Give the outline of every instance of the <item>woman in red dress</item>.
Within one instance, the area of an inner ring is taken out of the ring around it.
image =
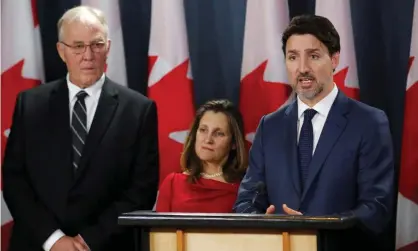
[[[231,213],[235,202],[240,182],[244,175],[247,167],[247,153],[243,131],[243,123],[241,114],[233,104],[226,100],[215,100],[208,102],[200,107],[197,112],[184,146],[184,150],[181,159],[182,172],[169,174],[163,181],[160,187],[156,207],[156,212],[188,212],[211,213]]]

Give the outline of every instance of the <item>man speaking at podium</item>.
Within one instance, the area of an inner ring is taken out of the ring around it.
[[[390,219],[393,200],[394,168],[392,143],[388,120],[384,112],[347,97],[337,87],[333,81],[333,73],[339,63],[340,49],[339,34],[328,19],[318,16],[300,16],[294,18],[284,33],[282,40],[288,77],[291,85],[297,95],[295,101],[264,117],[260,121],[250,153],[249,168],[241,184],[234,211],[240,213],[265,213],[307,215],[322,215],[351,214],[358,218],[364,227],[372,233],[378,233],[382,231]]]

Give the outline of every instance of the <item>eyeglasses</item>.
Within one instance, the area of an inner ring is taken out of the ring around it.
[[[72,49],[72,51],[76,54],[81,54],[85,52],[87,47],[91,47],[89,48],[94,52],[102,52],[105,47],[105,42],[94,42],[90,44],[79,43],[74,45],[70,45],[60,41],[60,43],[61,43],[68,47]]]

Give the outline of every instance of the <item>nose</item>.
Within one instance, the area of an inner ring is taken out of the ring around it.
[[[299,72],[301,73],[305,73],[309,72],[310,68],[309,63],[307,57],[301,57],[301,59],[299,61]]]
[[[204,142],[208,144],[212,144],[213,142],[213,138],[211,134],[209,133],[208,133],[205,138]]]
[[[84,53],[83,54],[83,59],[86,60],[92,60],[94,55],[94,54],[90,46],[87,46],[87,47]]]

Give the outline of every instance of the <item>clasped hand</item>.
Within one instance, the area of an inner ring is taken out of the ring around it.
[[[302,213],[293,209],[290,208],[285,204],[282,205],[283,209],[283,210],[286,214],[291,215],[302,215]],[[267,214],[274,214],[275,210],[275,206],[273,205],[271,205],[267,208],[266,213]]]
[[[76,237],[64,236],[62,237],[52,246],[51,251],[88,251],[90,250],[88,246],[80,235],[74,236]]]

